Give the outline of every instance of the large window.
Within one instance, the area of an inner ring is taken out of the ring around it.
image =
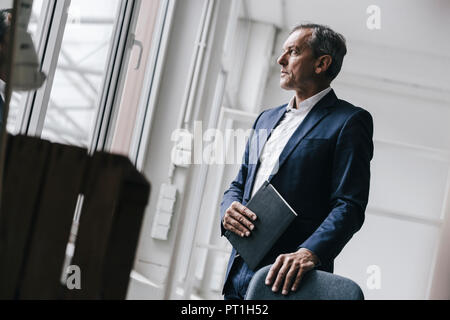
[[[137,8],[136,0],[35,0],[33,4],[33,13],[29,28],[33,38],[43,70],[48,76],[46,83],[36,92],[24,93],[16,92],[13,97],[7,126],[10,133],[16,134],[21,133],[40,137],[55,142],[95,149],[102,149],[109,129],[109,124],[117,98],[115,96],[119,90],[122,68],[125,63],[134,13]]]
[[[114,27],[116,23],[120,6],[119,0],[72,0],[69,11],[69,18],[67,22],[61,47],[52,89],[50,94],[41,136],[45,139],[62,143],[77,145],[88,147],[91,143],[103,88],[109,54],[112,44]]]

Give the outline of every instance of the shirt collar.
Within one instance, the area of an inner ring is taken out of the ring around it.
[[[302,113],[310,111],[317,103],[325,97],[328,93],[332,91],[332,87],[328,87],[328,88],[300,103],[299,107],[298,109],[294,108],[294,106],[296,102],[296,97],[294,96],[291,100],[287,107],[287,111],[295,114],[296,113]]]

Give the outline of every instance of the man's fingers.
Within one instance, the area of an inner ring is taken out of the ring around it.
[[[290,265],[286,260],[283,265],[280,269],[278,273],[275,281],[272,287],[272,291],[274,292],[278,292],[282,286],[283,283],[285,279],[290,268]]]
[[[293,292],[297,291],[300,285],[302,279],[305,272],[301,267],[297,274],[296,278],[293,285],[291,289]]]
[[[225,229],[230,231],[241,237],[244,237],[247,231],[242,225],[230,217],[225,217],[223,226],[224,224]]]
[[[314,264],[313,262],[309,262],[304,264],[303,264],[301,268],[299,270],[294,283],[291,289],[293,292],[297,291],[303,278],[304,274],[305,274],[313,269],[314,269]]]
[[[257,219],[257,217],[255,213],[254,213],[249,209],[240,203],[236,202],[234,202],[231,207],[235,210],[242,214],[248,218],[252,221],[256,221]]]
[[[239,236],[243,238],[244,236],[245,238],[245,234],[241,231],[237,229],[231,225],[228,225],[230,226],[226,229],[228,230]]]
[[[244,212],[242,213],[250,219],[250,220],[255,221],[257,220],[257,218],[256,214],[249,209],[245,207],[244,207],[242,212]]]
[[[270,269],[266,278],[266,286],[272,286],[272,291],[276,293],[282,288],[282,295],[288,295],[290,291],[297,291],[304,274],[315,268],[315,262],[308,256],[306,258],[304,252],[296,252],[298,253],[280,255]]]
[[[235,219],[230,216],[228,217],[226,217],[224,222],[224,227],[228,230],[232,231],[233,232],[239,236],[243,237],[248,236],[250,235],[250,231],[243,226],[240,222],[236,221]]]
[[[251,231],[254,230],[254,226],[250,221],[246,219],[246,217],[234,209],[232,209],[228,211],[228,212],[231,218],[238,222],[242,225],[247,228],[247,231]]]
[[[300,269],[301,270],[298,264],[292,264],[290,268],[284,281],[282,292],[283,295],[288,295],[288,294],[292,287],[294,281],[295,281]]]
[[[267,276],[266,278],[266,282],[265,282],[267,286],[271,286],[274,282],[275,278],[283,264],[282,259],[279,257],[269,271]]]

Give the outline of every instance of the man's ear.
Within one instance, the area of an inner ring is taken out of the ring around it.
[[[315,73],[318,75],[325,73],[330,67],[332,63],[332,57],[329,55],[325,55],[320,57],[316,60],[315,69]]]

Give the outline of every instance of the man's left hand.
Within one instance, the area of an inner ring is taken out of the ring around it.
[[[273,284],[272,291],[276,293],[282,288],[282,295],[288,295],[290,291],[297,291],[304,274],[314,269],[319,262],[318,257],[312,252],[302,247],[300,250],[294,253],[281,255],[278,257],[275,263],[270,270],[266,279],[266,285],[271,286]]]

